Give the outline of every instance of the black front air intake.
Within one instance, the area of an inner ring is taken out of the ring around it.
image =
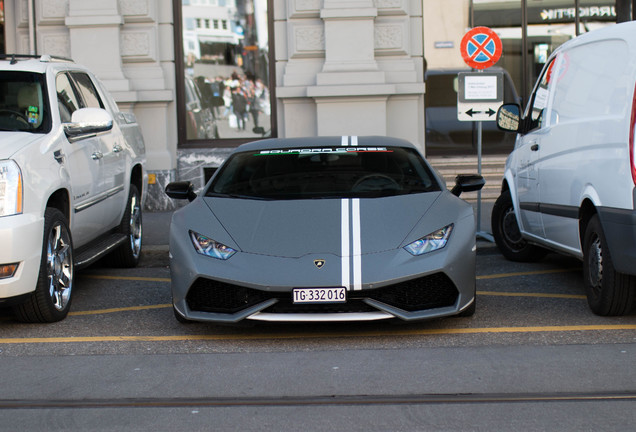
[[[452,281],[444,273],[438,273],[371,290],[349,291],[347,303],[325,304],[310,304],[294,305],[291,300],[291,292],[275,292],[263,291],[203,278],[197,279],[190,289],[186,298],[187,303],[190,310],[203,312],[232,314],[270,299],[274,298],[280,300],[275,304],[269,307],[263,312],[276,313],[336,313],[369,312],[377,310],[364,303],[363,299],[372,299],[408,312],[412,312],[452,306],[456,303],[459,293]]]

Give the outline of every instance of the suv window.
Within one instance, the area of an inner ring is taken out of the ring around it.
[[[104,108],[104,105],[91,79],[88,74],[81,72],[70,72],[70,76],[66,73],[61,73],[56,76],[56,88],[61,120],[63,122],[70,122],[72,114],[76,109],[89,107],[94,108]]]
[[[56,81],[56,87],[59,111],[61,120],[63,123],[71,121],[71,116],[74,111],[82,107],[75,91],[68,76],[65,73],[57,74]]]
[[[78,90],[81,94],[85,104],[85,107],[104,108],[104,106],[101,100],[95,87],[90,78],[86,73],[76,72],[72,72],[71,75],[77,85]]]
[[[3,71],[0,75],[0,129],[7,131],[23,131],[45,133],[50,132],[51,124],[46,94],[44,75],[30,72],[17,72]]]

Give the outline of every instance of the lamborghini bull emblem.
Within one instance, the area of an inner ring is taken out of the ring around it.
[[[315,259],[314,261],[314,265],[319,269],[321,269],[325,264],[325,260],[323,259]]]

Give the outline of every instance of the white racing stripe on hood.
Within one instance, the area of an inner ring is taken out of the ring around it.
[[[341,205],[341,265],[342,285],[349,291],[353,286],[353,290],[362,290],[362,284],[361,232],[360,215],[360,199],[343,199]],[[358,136],[341,136],[341,146],[358,146]],[[353,281],[351,269],[353,266]]]
[[[361,247],[361,235],[360,200],[356,198],[357,199],[352,199],[352,220],[353,234],[352,238],[353,246],[353,290],[362,290],[362,280],[361,257],[362,252]]]
[[[341,202],[341,251],[342,285],[348,290],[362,290],[362,260],[360,210],[360,199],[343,199]]]
[[[349,212],[349,199],[342,199],[341,204],[341,266],[342,284],[348,292],[350,289],[350,255]]]

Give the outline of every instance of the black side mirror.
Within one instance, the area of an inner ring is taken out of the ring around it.
[[[197,196],[195,192],[194,193],[194,188],[191,182],[187,181],[179,181],[177,182],[172,182],[167,185],[165,189],[165,193],[171,198],[176,199],[188,199],[191,203]]]
[[[467,192],[478,191],[482,189],[485,184],[485,180],[481,175],[469,174],[460,174],[456,176],[455,183],[454,187],[451,189],[451,193],[459,197],[462,192]]]
[[[506,131],[513,132],[517,132],[520,130],[521,114],[521,110],[520,105],[516,104],[503,104],[499,109],[497,113],[496,122],[499,129]]]

